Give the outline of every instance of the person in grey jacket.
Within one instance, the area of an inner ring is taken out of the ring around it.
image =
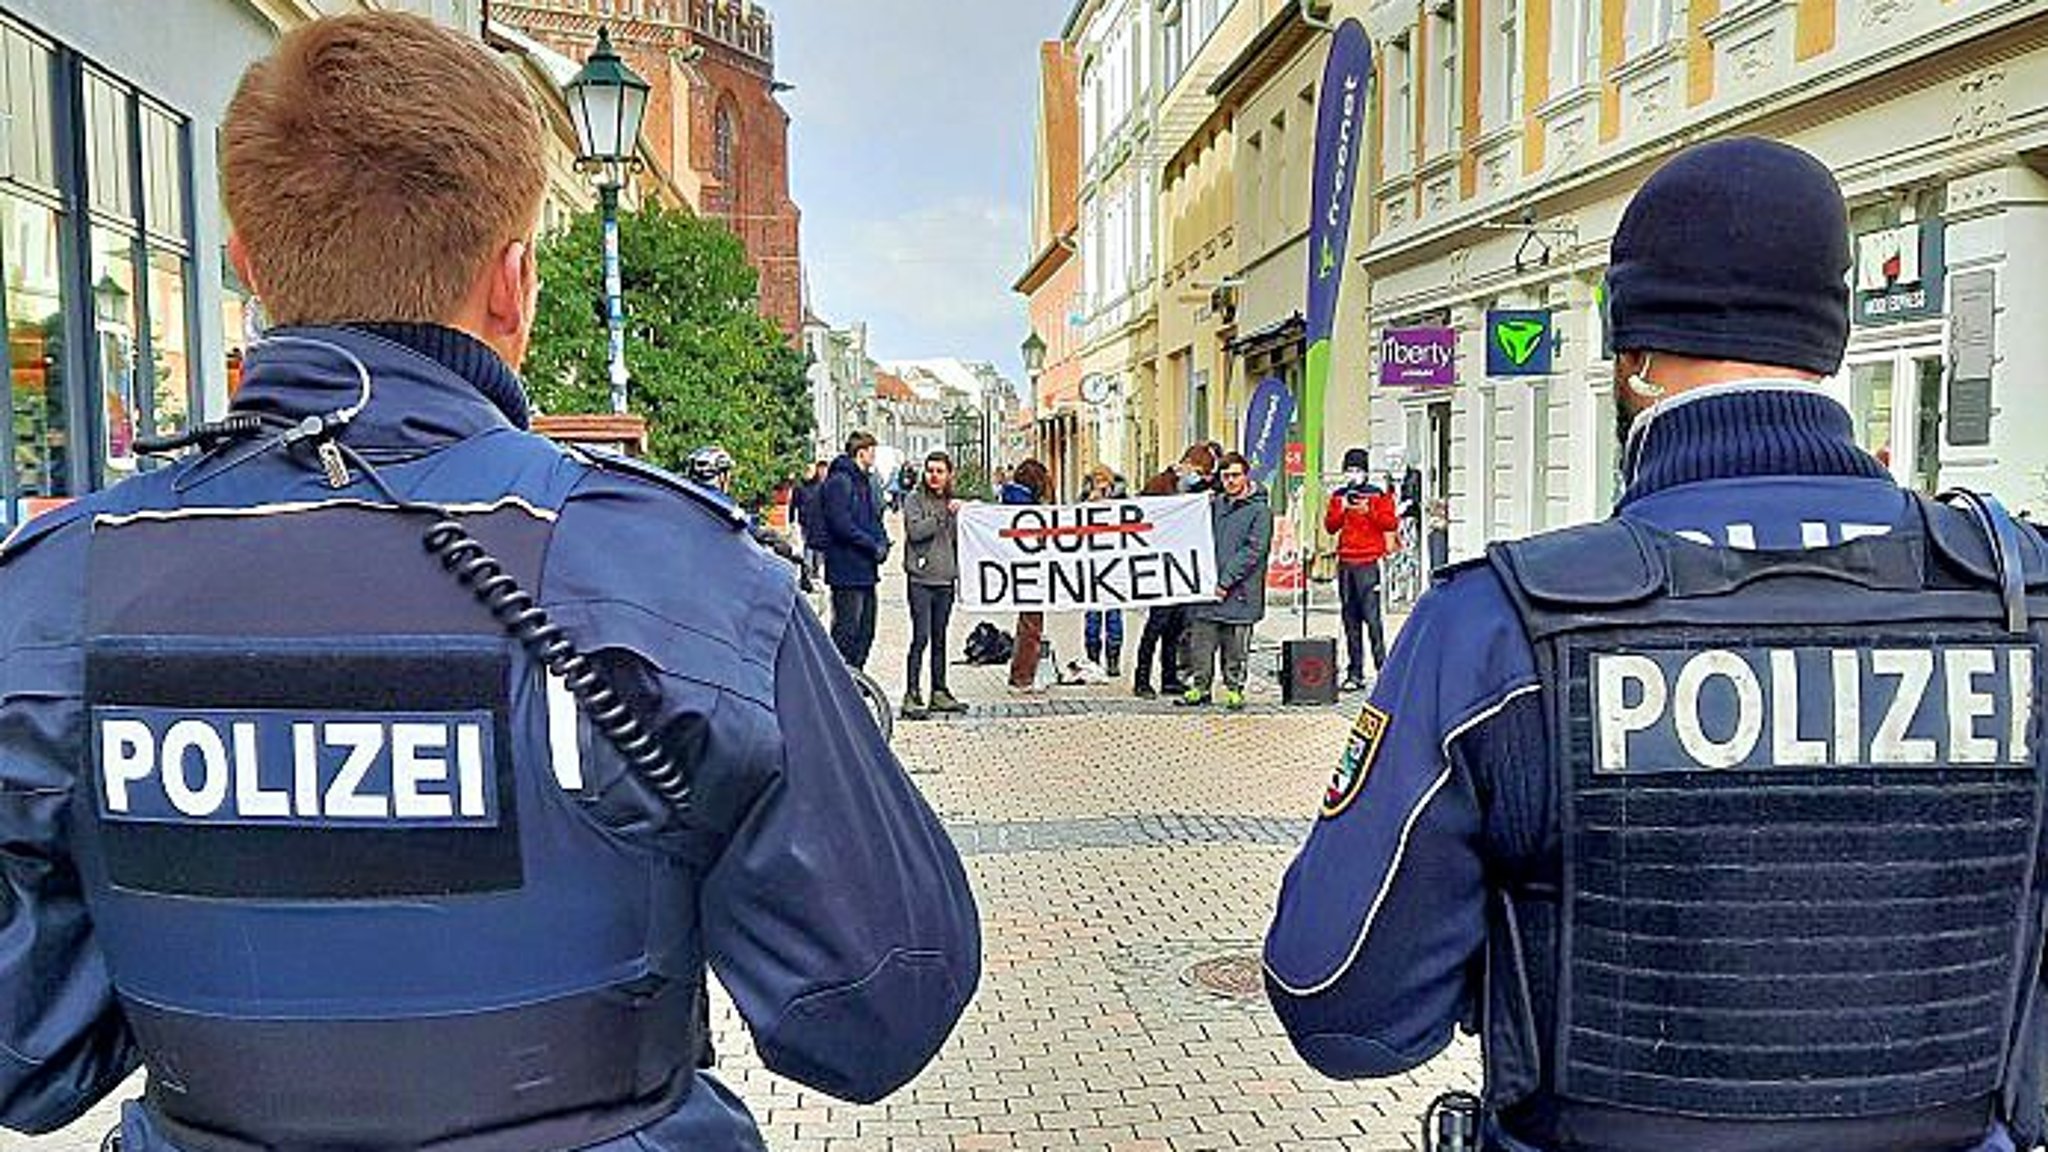
[[[1219,472],[1222,490],[1212,498],[1212,520],[1219,585],[1215,601],[1192,606],[1189,639],[1192,668],[1191,683],[1179,703],[1195,707],[1209,702],[1217,655],[1220,647],[1223,679],[1222,704],[1233,711],[1245,707],[1246,659],[1253,629],[1264,613],[1266,569],[1273,536],[1273,518],[1266,491],[1250,479],[1248,461],[1239,453],[1223,455]]]
[[[955,598],[958,574],[957,515],[961,502],[954,495],[954,468],[948,453],[934,450],[924,461],[922,480],[904,499],[905,565],[912,634],[907,663],[906,688],[900,711],[905,719],[922,719],[930,713],[964,713],[967,707],[952,696],[947,685],[947,630]],[[928,709],[920,693],[920,666],[929,650],[932,695]]]

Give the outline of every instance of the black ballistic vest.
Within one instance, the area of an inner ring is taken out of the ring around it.
[[[1515,1137],[1544,1148],[1671,1148],[1731,1152],[1969,1148],[2000,1118],[2027,1139],[2039,1130],[2041,1084],[2036,995],[2042,946],[2043,673],[2048,670],[2048,567],[2031,539],[2006,585],[1985,529],[1956,509],[1915,500],[1893,534],[1812,552],[1762,553],[1708,548],[1620,520],[1494,547],[1489,554],[1534,644],[1545,692],[1559,866],[1554,876],[1518,877],[1491,910],[1484,1021],[1489,1103]]]
[[[86,756],[76,832],[96,930],[151,1073],[146,1102],[164,1133],[187,1152],[534,1152],[584,1146],[635,1130],[673,1111],[694,1083],[703,964],[695,921],[696,879],[685,867],[606,833],[555,775],[540,672],[486,611],[422,549],[420,518],[343,504],[103,519],[93,530],[88,591]],[[553,525],[550,516],[509,505],[464,521],[525,588],[534,589]]]

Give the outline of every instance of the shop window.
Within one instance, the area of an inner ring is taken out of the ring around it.
[[[92,210],[128,219],[136,215],[133,194],[133,142],[131,128],[132,103],[126,91],[94,72],[84,72],[83,92],[87,166],[87,204]]]
[[[0,194],[0,265],[4,265],[9,377],[7,442],[11,445],[9,468],[0,474],[8,498],[4,512],[11,514],[15,501],[71,495],[70,410],[65,368],[64,280],[60,255],[61,214],[50,208],[17,195]]]
[[[186,271],[187,263],[178,253],[153,248],[149,253],[147,302],[151,384],[149,413],[151,427],[158,436],[184,430],[190,425],[193,385],[190,362],[191,337],[188,321],[190,304]]]
[[[152,234],[182,243],[188,233],[184,196],[186,167],[181,123],[170,115],[145,103],[141,109],[144,217]]]
[[[1859,445],[1889,467],[1893,465],[1893,403],[1894,363],[1888,359],[1851,366],[1851,409],[1855,422],[1855,431]]]
[[[57,185],[50,82],[51,56],[48,48],[15,27],[0,25],[0,111],[4,118],[5,148],[0,150],[0,178],[45,189],[54,189]]]
[[[91,291],[94,326],[94,365],[100,409],[100,461],[109,482],[134,471],[138,465],[133,442],[144,425],[139,388],[141,342],[138,317],[139,303],[133,238],[104,228],[95,228],[92,236]]]

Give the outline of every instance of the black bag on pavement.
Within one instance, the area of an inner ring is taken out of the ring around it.
[[[990,622],[984,621],[971,630],[965,641],[964,650],[965,662],[970,665],[991,665],[1008,663],[1014,651],[1014,641],[1011,635]]]

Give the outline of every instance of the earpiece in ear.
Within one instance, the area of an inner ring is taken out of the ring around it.
[[[1665,389],[1651,381],[1647,375],[1652,365],[1653,357],[1646,354],[1641,367],[1627,378],[1627,386],[1634,394],[1647,399],[1661,398],[1665,393]]]

